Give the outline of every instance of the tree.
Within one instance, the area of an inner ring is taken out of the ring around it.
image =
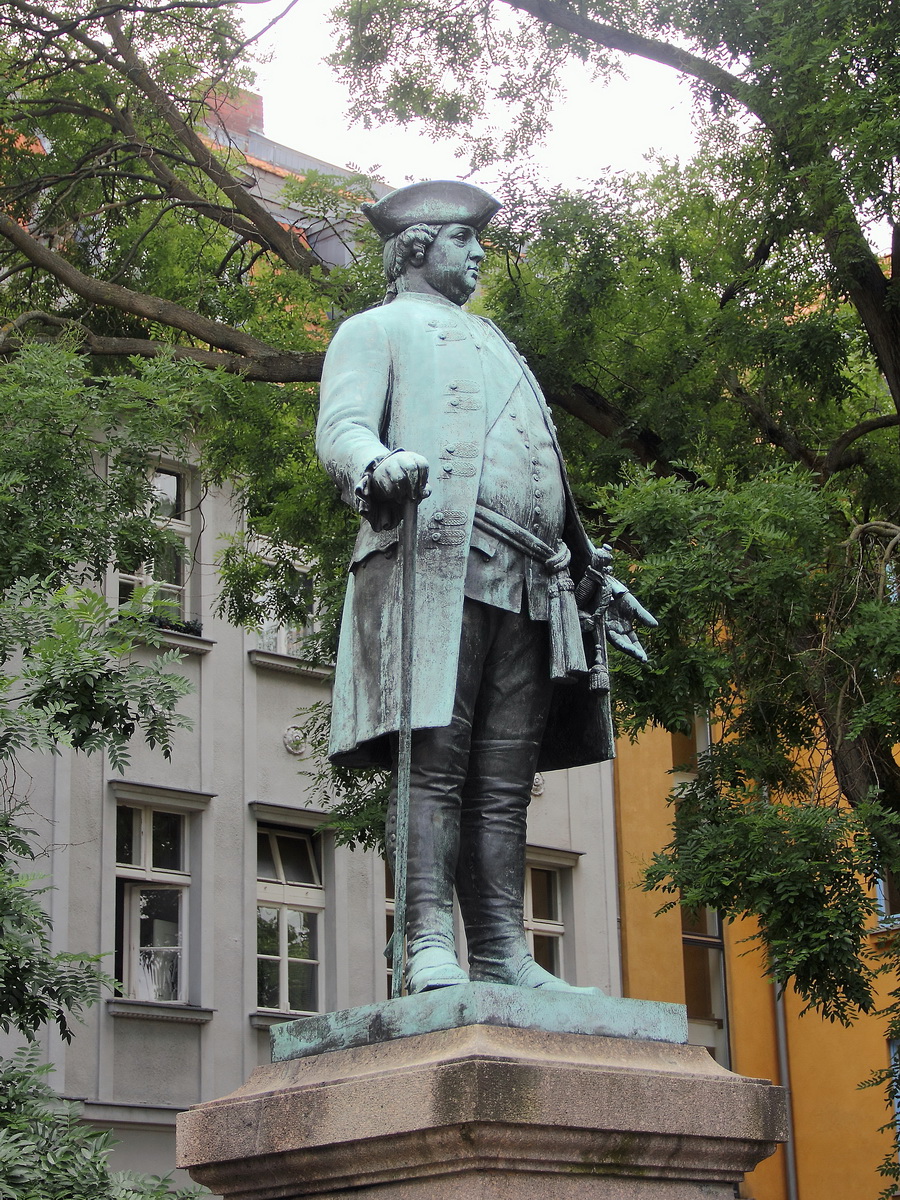
[[[550,400],[579,423],[569,448],[580,499],[636,562],[638,586],[664,618],[650,677],[622,675],[620,714],[633,730],[650,719],[681,727],[698,705],[728,714],[734,751],[717,759],[714,789],[724,803],[746,784],[824,799],[821,776],[796,759],[797,748],[834,767],[837,791],[865,815],[878,865],[893,859],[890,813],[900,805],[900,774],[890,752],[898,723],[884,645],[893,645],[894,427],[898,424],[893,287],[862,233],[870,218],[893,218],[897,72],[890,12],[824,3],[775,9],[754,6],[573,10],[553,2],[473,7],[354,1],[341,9],[340,63],[354,81],[360,115],[468,129],[481,162],[498,151],[476,124],[498,82],[515,118],[502,152],[513,155],[541,133],[565,57],[581,56],[600,72],[610,69],[609,48],[665,61],[695,80],[699,108],[708,113],[708,151],[696,169],[605,188],[588,197],[539,196],[527,178],[513,194],[507,230],[496,235],[499,265],[485,302],[529,353]],[[225,551],[223,606],[236,621],[305,616],[295,547],[308,548],[324,607],[323,640],[333,639],[341,563],[352,530],[315,467],[310,435],[316,397],[303,383],[317,378],[331,306],[350,313],[378,296],[371,256],[350,272],[327,272],[310,261],[299,230],[275,228],[240,178],[240,156],[211,149],[198,124],[219,89],[237,80],[246,44],[226,5],[77,6],[64,12],[13,3],[1,15],[8,64],[18,64],[4,107],[11,166],[2,183],[8,208],[6,297],[16,313],[1,348],[18,353],[24,331],[39,339],[64,333],[97,362],[132,354],[211,372],[201,426],[211,478],[234,481],[249,533]],[[314,179],[295,184],[295,196],[327,218],[355,207],[364,181],[338,186]],[[869,977],[851,968],[826,983],[836,1007],[868,999]],[[774,673],[787,682],[778,704],[766,694]],[[772,615],[771,633],[758,624],[760,607]],[[777,969],[796,975],[782,952]]]
[[[695,779],[675,792],[673,837],[648,866],[646,887],[662,889],[667,904],[716,908],[728,918],[754,917],[771,976],[831,1020],[848,1021],[873,1009],[888,990],[888,1037],[896,1036],[898,941],[891,932],[872,940],[875,881],[898,867],[900,807],[893,747],[900,743],[897,564],[899,538],[894,432],[878,418],[893,406],[854,309],[836,295],[812,233],[785,238],[749,273],[739,276],[744,247],[753,240],[763,215],[745,202],[746,180],[716,154],[692,165],[658,164],[656,175],[608,182],[586,195],[524,190],[487,281],[484,301],[538,370],[557,389],[601,391],[623,432],[590,438],[572,418],[559,421],[568,461],[589,527],[619,548],[618,565],[661,624],[649,637],[650,666],[639,671],[619,662],[614,687],[620,729],[635,734],[652,722],[687,733],[695,712],[709,712],[715,724],[714,744],[696,765]],[[875,1077],[898,1095],[896,1068]],[[845,431],[869,424],[850,446]],[[882,1168],[896,1179],[896,1154]]]
[[[89,1129],[80,1122],[76,1106],[62,1104],[45,1081],[50,1067],[42,1066],[34,1036],[43,1023],[55,1021],[65,1039],[72,1037],[71,1017],[95,1000],[102,979],[93,960],[74,954],[52,954],[49,939],[49,922],[31,878],[20,873],[17,863],[36,857],[29,836],[17,825],[12,812],[0,812],[0,1029],[14,1030],[29,1039],[29,1044],[10,1058],[0,1058],[0,1189],[7,1200],[187,1200],[199,1194],[195,1188],[173,1192],[165,1179],[109,1170],[108,1159],[113,1146],[111,1134]]]
[[[875,220],[889,221],[898,251],[896,179],[900,77],[897,16],[889,0],[849,4],[839,0],[781,4],[740,0],[735,4],[644,2],[635,7],[605,0],[575,6],[556,0],[503,0],[447,6],[439,0],[347,0],[337,10],[339,45],[334,61],[352,87],[354,114],[363,121],[419,121],[428,129],[457,129],[467,138],[477,164],[517,155],[547,129],[550,107],[560,92],[559,68],[571,56],[585,61],[601,78],[616,66],[618,54],[637,55],[671,67],[692,82],[699,112],[708,116],[723,138],[741,141],[753,166],[753,190],[765,197],[766,218],[760,239],[746,251],[745,270],[764,260],[781,238],[806,229],[820,237],[837,285],[855,306],[896,406],[900,406],[900,325],[896,276],[888,275],[864,230]],[[509,117],[500,138],[481,124],[491,102],[490,119],[495,124],[497,101]],[[900,419],[895,411],[885,418],[895,426]]]
[[[98,357],[172,356],[254,379],[281,382],[318,379],[322,359],[289,335],[267,341],[255,334],[244,282],[258,262],[323,283],[327,273],[307,245],[302,228],[284,228],[248,185],[240,154],[216,147],[201,120],[216,124],[217,106],[246,76],[247,43],[230,4],[214,0],[187,6],[175,0],[158,4],[75,4],[56,10],[28,3],[5,5],[0,16],[0,103],[4,164],[0,195],[4,302],[10,315],[0,343],[0,351],[18,348],[24,329],[41,336],[65,328],[74,344]],[[300,284],[283,276],[284,291],[296,293]]]
[[[112,378],[98,379],[86,374],[84,360],[64,345],[26,345],[0,368],[0,523],[5,551],[0,580],[0,1028],[32,1041],[49,1022],[69,1041],[78,1013],[96,999],[105,979],[96,960],[77,954],[53,954],[37,877],[24,874],[21,865],[37,858],[17,773],[25,752],[106,752],[113,767],[124,767],[135,735],[169,755],[174,731],[187,723],[176,707],[189,686],[177,673],[178,655],[161,647],[167,608],[147,592],[114,609],[95,588],[110,564],[131,571],[136,563],[172,553],[175,543],[157,518],[150,466],[163,453],[187,444],[202,402],[181,365],[159,358]],[[73,1106],[62,1106],[47,1085],[34,1048],[0,1061],[0,1190],[12,1200],[139,1200],[159,1200],[173,1194],[166,1181],[109,1171],[110,1136],[83,1127]]]
[[[721,823],[736,832],[737,801],[752,795],[828,808],[849,801],[869,840],[866,878],[897,863],[898,772],[890,749],[900,740],[894,557],[897,547],[896,455],[890,431],[872,418],[891,404],[852,309],[831,293],[809,235],[785,239],[737,290],[732,285],[747,239],[763,216],[734,201],[742,186],[728,163],[709,157],[685,168],[665,163],[655,176],[614,182],[586,196],[530,192],[500,239],[505,253],[487,280],[485,302],[556,390],[600,390],[624,431],[618,438],[592,438],[570,419],[561,426],[576,489],[597,537],[611,537],[631,566],[634,590],[660,619],[648,670],[619,664],[616,692],[620,727],[634,734],[651,722],[687,732],[697,711],[712,712],[722,731],[694,786],[679,798],[676,841],[655,869],[654,879],[726,912],[765,915],[765,900],[746,883],[752,873],[733,843],[730,870],[711,824],[712,804],[721,804]],[[815,879],[817,858],[810,857],[808,906],[776,904],[784,929],[765,929],[774,972],[838,1016],[871,1004],[872,974],[860,957],[871,906],[855,891],[854,951],[835,975],[822,959],[816,976],[800,963],[801,947],[811,947],[817,907],[828,921],[836,914]],[[871,430],[845,455],[845,431],[868,420]],[[829,829],[837,862],[847,829],[837,820]],[[754,868],[774,890],[784,864]],[[699,856],[703,837],[720,874],[707,870]]]

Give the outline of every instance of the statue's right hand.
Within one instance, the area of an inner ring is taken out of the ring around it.
[[[398,503],[410,499],[418,503],[431,493],[427,485],[429,470],[429,464],[425,458],[415,453],[403,450],[398,450],[389,455],[379,463],[372,473],[371,480],[373,489],[380,498],[389,502]]]

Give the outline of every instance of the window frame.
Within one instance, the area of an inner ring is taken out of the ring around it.
[[[712,920],[715,926],[715,933],[707,934],[684,929],[683,921],[686,910],[682,908],[682,928],[681,933],[682,967],[687,988],[687,969],[684,951],[687,947],[701,948],[717,956],[716,980],[710,975],[711,1004],[715,1004],[715,991],[719,991],[721,995],[722,1017],[703,1018],[688,1015],[688,1043],[704,1046],[720,1064],[730,1070],[731,1057],[731,1038],[724,930],[721,914],[716,910],[708,908],[702,909],[707,921]],[[711,1036],[696,1042],[702,1030],[716,1031]]]
[[[121,998],[156,1004],[181,1005],[187,1004],[190,991],[191,935],[191,827],[188,813],[176,806],[167,806],[163,803],[142,803],[116,798],[116,844],[114,853],[116,881],[116,955],[121,987]],[[177,891],[179,896],[178,943],[179,963],[177,996],[166,998],[142,994],[141,950],[150,948],[141,946],[140,919],[140,895],[150,891]],[[153,867],[153,817],[157,813],[177,816],[181,822],[181,869]],[[136,818],[138,848],[131,863],[118,861],[118,814],[123,809],[132,812]]]
[[[314,593],[314,584],[311,573],[314,567],[310,563],[299,561],[294,564],[298,572],[303,578],[303,587],[310,600],[310,607],[307,619],[303,624],[285,624],[272,617],[264,619],[256,635],[256,654],[261,655],[272,655],[307,668],[313,668],[321,666],[309,653],[306,644],[310,638],[321,632],[322,625]],[[271,555],[266,554],[266,546],[261,544],[261,551],[266,561],[273,561]]]
[[[900,924],[900,888],[895,881],[881,875],[876,881],[876,902],[878,909],[878,927],[884,929],[892,928]],[[896,905],[891,904],[889,898],[892,892],[898,900]]]
[[[256,837],[266,833],[274,842],[273,861],[277,869],[281,867],[279,879],[260,875],[258,841],[256,857],[256,887],[254,909],[254,992],[257,1012],[262,1015],[287,1014],[291,1016],[314,1015],[322,1011],[324,974],[326,965],[325,938],[326,891],[322,869],[322,847],[317,842],[315,829],[298,826],[286,827],[259,821],[255,828]],[[275,960],[276,956],[259,952],[258,915],[260,908],[276,908],[279,913],[279,951],[277,958],[279,964],[278,1007],[260,1004],[259,962]],[[315,918],[315,959],[292,959],[287,952],[287,922],[283,914],[288,911],[296,911]],[[306,845],[316,882],[308,884],[293,883],[287,880],[278,843],[279,838],[303,841]],[[295,1009],[290,1006],[289,966],[292,961],[307,962],[313,967],[316,1009]]]
[[[535,855],[527,854],[525,873],[524,906],[524,925],[529,948],[533,956],[535,951],[534,936],[553,939],[553,966],[547,968],[554,974],[562,978],[566,962],[566,948],[565,943],[566,925],[563,918],[564,908],[564,891],[569,875],[564,880],[563,872],[571,873],[571,867],[562,867],[557,863],[550,863]],[[532,875],[533,870],[546,871],[552,878],[553,911],[558,915],[553,919],[534,916],[534,891]]]
[[[178,582],[160,578],[155,571],[153,562],[142,562],[134,572],[117,571],[115,584],[117,603],[121,606],[130,600],[123,593],[123,587],[133,591],[139,588],[155,587],[160,598],[169,600],[173,608],[165,619],[176,626],[189,624],[200,621],[192,593],[197,546],[194,516],[195,507],[196,473],[190,466],[165,460],[150,468],[148,473],[151,481],[159,474],[175,477],[179,482],[181,497],[180,516],[159,516],[153,519],[157,527],[174,533],[184,548],[184,553],[179,556],[180,578]]]

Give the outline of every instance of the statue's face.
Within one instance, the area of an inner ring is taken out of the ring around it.
[[[462,305],[469,299],[477,284],[479,267],[485,253],[473,228],[462,224],[448,224],[442,226],[434,242],[427,248],[421,272],[422,278],[432,289],[458,305]]]

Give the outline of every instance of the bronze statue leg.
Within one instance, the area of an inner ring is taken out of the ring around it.
[[[414,731],[412,738],[407,880],[407,991],[416,992],[467,981],[467,976],[457,962],[453,921],[453,888],[459,845],[459,800],[467,763],[470,724],[456,714],[449,727]],[[387,837],[389,860],[393,870],[395,797],[392,791],[388,812]]]
[[[462,792],[461,843],[456,882],[467,935],[471,980],[526,986],[564,986],[536,965],[529,951],[523,924],[527,808],[550,700],[548,625],[523,616],[491,609],[491,635],[482,659],[482,675],[473,721],[467,776]]]
[[[467,935],[471,979],[533,987],[568,987],[536,964],[529,952],[523,924],[526,816],[537,758],[550,704],[549,641],[547,624],[466,599],[465,604],[454,714],[448,727],[415,731],[412,740],[411,792],[407,889],[408,991],[415,992],[462,982],[467,978],[457,962],[453,926],[453,888],[455,880]],[[388,813],[388,851],[392,852],[393,803]]]

